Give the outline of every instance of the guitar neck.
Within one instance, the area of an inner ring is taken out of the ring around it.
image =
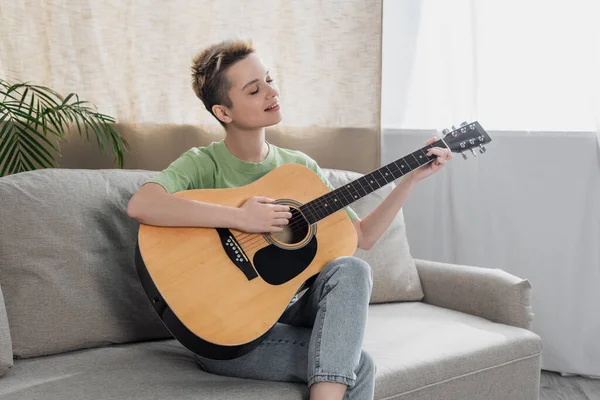
[[[300,210],[308,220],[311,225],[335,212],[349,205],[417,168],[427,164],[436,159],[435,155],[427,156],[428,150],[433,147],[449,148],[443,140],[439,140],[363,176],[349,183],[311,201],[300,207]]]

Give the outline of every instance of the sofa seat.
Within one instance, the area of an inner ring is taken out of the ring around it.
[[[364,345],[377,362],[376,399],[469,399],[494,400],[500,393],[506,398],[507,392],[514,392],[513,399],[531,398],[531,394],[521,393],[522,388],[531,388],[531,379],[539,373],[540,341],[538,336],[527,330],[491,322],[482,318],[420,302],[408,302],[371,305]],[[0,387],[0,400],[52,399],[208,399],[281,400],[306,398],[309,392],[304,385],[278,382],[266,382],[230,378],[213,375],[200,370],[192,354],[176,341],[170,339],[130,344],[109,346],[27,359],[15,360],[14,366],[3,378]]]
[[[369,320],[363,345],[375,359],[377,367],[375,398],[379,399],[420,400],[448,399],[479,400],[536,398],[540,386],[532,388],[531,382],[539,379],[539,364],[542,350],[539,336],[529,330],[491,322],[483,318],[419,302],[370,305]],[[524,390],[532,392],[525,395]]]

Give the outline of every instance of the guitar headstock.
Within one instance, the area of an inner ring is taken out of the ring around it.
[[[444,135],[443,140],[453,153],[461,153],[464,159],[468,159],[465,153],[469,149],[476,157],[475,148],[479,148],[480,153],[482,154],[486,152],[485,144],[491,142],[491,138],[488,134],[477,121],[469,123],[463,122],[459,128],[452,127],[451,129],[444,129],[443,132]]]

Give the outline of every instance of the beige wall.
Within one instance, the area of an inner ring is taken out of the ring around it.
[[[114,116],[132,148],[126,159],[126,167],[160,169],[190,147],[205,144],[222,135],[202,133],[205,129],[219,133],[219,127],[194,95],[190,85],[190,65],[192,57],[207,44],[237,35],[252,37],[262,59],[271,70],[281,91],[281,102],[285,120],[269,132],[268,139],[281,146],[302,150],[316,159],[321,165],[367,172],[379,165],[381,52],[381,0],[310,0],[249,2],[242,0],[182,0],[177,2],[120,0],[20,0],[3,2],[0,8],[0,77],[22,80],[51,87],[64,95],[74,92],[97,105],[100,112]],[[76,140],[70,140],[60,165],[66,167],[111,167],[109,156],[108,164]]]

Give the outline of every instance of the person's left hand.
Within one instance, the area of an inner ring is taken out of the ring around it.
[[[435,155],[438,157],[428,164],[414,170],[405,176],[405,179],[411,180],[415,183],[439,171],[446,165],[447,161],[453,158],[452,152],[447,148],[433,147],[427,152],[427,156]],[[434,136],[425,143],[426,146],[436,141],[438,137]]]

